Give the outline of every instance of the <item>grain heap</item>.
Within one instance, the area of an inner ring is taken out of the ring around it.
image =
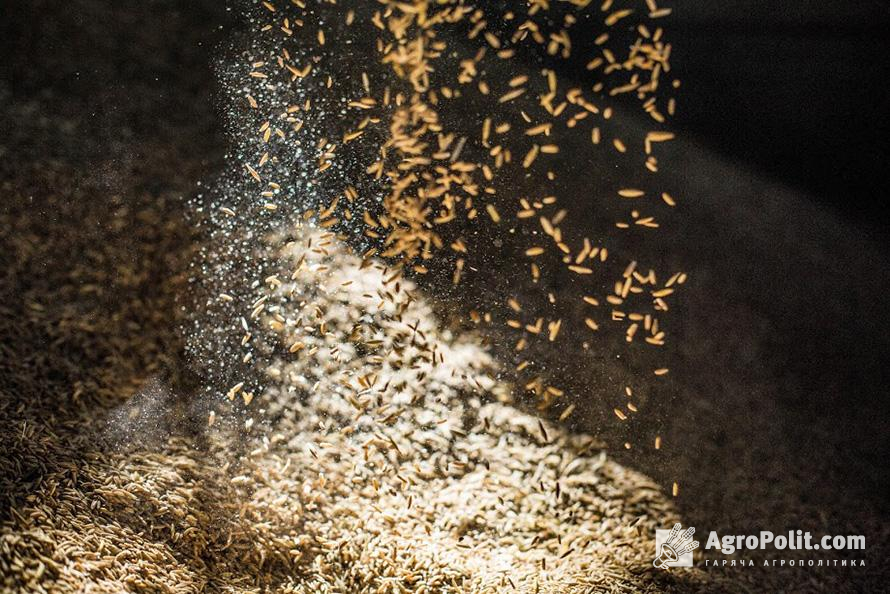
[[[428,302],[409,281],[393,287],[382,262],[357,259],[326,232],[294,229],[282,258],[300,265],[303,275],[275,287],[281,315],[310,312],[328,327],[324,336],[308,336],[298,324],[277,327],[281,344],[304,343],[297,357],[277,360],[268,370],[268,387],[254,402],[263,419],[213,418],[197,450],[193,438],[174,437],[148,447],[86,452],[86,461],[47,475],[44,487],[15,512],[0,541],[0,561],[5,585],[44,591],[262,592],[340,593],[455,592],[620,592],[671,589],[672,582],[651,568],[651,529],[675,520],[670,504],[651,481],[608,460],[591,437],[573,435],[504,404],[505,390],[494,377],[497,366],[472,335],[454,335],[437,323]],[[356,345],[356,332],[372,332],[378,346],[367,350]],[[686,579],[705,579],[698,571]],[[391,291],[392,301],[378,298]]]
[[[666,334],[658,319],[685,274],[660,275],[633,260],[617,263],[608,238],[571,237],[563,229],[572,216],[557,202],[561,147],[551,137],[557,129],[582,131],[586,142],[625,156],[634,144],[610,131],[609,97],[631,94],[658,128],[676,107],[656,94],[671,52],[661,29],[630,21],[662,18],[669,12],[649,0],[641,13],[588,2],[532,1],[514,11],[460,0],[360,3],[350,10],[328,1],[261,2],[246,11],[255,28],[236,39],[219,72],[228,104],[233,166],[194,201],[194,219],[205,234],[187,291],[203,297],[185,322],[190,359],[202,376],[204,396],[180,411],[165,382],[147,386],[109,417],[109,428],[98,436],[67,426],[59,435],[77,435],[67,450],[53,429],[3,408],[1,432],[12,455],[0,474],[16,502],[0,531],[0,570],[5,588],[30,591],[289,592],[566,592],[670,590],[673,579],[651,570],[651,530],[677,519],[657,484],[606,459],[594,437],[574,434],[511,406],[516,391],[529,391],[543,407],[565,396],[528,354],[535,342],[554,343],[574,331],[597,332],[605,320],[617,321],[627,341],[659,348]],[[608,302],[612,311],[568,323],[553,312],[554,294],[541,291],[548,312],[518,295],[505,295],[487,312],[457,299],[476,331],[468,333],[436,320],[435,303],[416,287],[418,278],[462,288],[482,265],[498,265],[485,241],[524,257],[532,285],[561,274],[591,286],[578,301],[593,311]],[[663,222],[647,209],[667,211],[677,203],[667,192],[643,191],[637,184],[615,188],[620,200],[636,205],[611,227],[614,233],[649,232]],[[598,34],[584,68],[599,75],[585,90],[557,79],[551,61],[566,60],[584,47],[592,12],[619,38],[632,34],[622,57],[606,33]],[[513,332],[515,382],[483,343],[486,324]],[[673,135],[657,128],[643,139],[640,164],[651,175],[659,170],[654,148]],[[514,61],[541,54],[540,72],[513,73]],[[60,288],[101,293],[100,283],[60,284]],[[639,409],[630,399],[614,415],[623,422]],[[75,386],[76,397],[94,401],[97,386]],[[145,280],[122,265],[122,278],[137,285]],[[32,473],[40,477],[40,489],[23,495]],[[41,320],[45,306],[36,301],[27,315]],[[144,369],[176,367],[145,358]],[[114,386],[111,401],[135,387]],[[171,291],[187,293],[178,277]],[[131,331],[124,311],[116,322]],[[695,571],[683,579],[705,580]]]

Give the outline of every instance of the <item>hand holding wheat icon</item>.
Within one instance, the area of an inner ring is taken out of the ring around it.
[[[691,527],[681,533],[682,527],[680,523],[676,523],[671,530],[666,541],[661,544],[657,557],[653,562],[653,566],[657,568],[666,569],[676,562],[685,554],[693,551],[700,546],[698,542],[691,539],[695,532],[695,528]]]

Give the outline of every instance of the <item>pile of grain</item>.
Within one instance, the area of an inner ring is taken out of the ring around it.
[[[201,436],[165,438],[159,443],[115,450],[86,448],[81,462],[48,473],[40,490],[14,511],[0,538],[0,561],[5,586],[44,591],[260,592],[266,587],[278,592],[553,592],[634,591],[666,586],[651,567],[652,530],[676,519],[670,505],[651,481],[610,461],[590,436],[573,435],[518,411],[505,402],[507,390],[496,381],[496,366],[473,336],[455,335],[437,323],[428,300],[409,282],[387,288],[384,265],[352,256],[324,232],[296,229],[285,246],[284,258],[300,265],[304,274],[277,287],[278,315],[295,320],[302,313],[327,327],[323,336],[305,332],[301,324],[285,324],[278,332],[283,343],[303,342],[297,357],[279,360],[267,370],[269,387],[253,404],[263,416],[254,420],[220,409]],[[151,402],[165,398],[159,390],[138,397],[111,425],[106,440],[151,421]],[[375,333],[378,348],[355,350],[356,327]],[[39,437],[25,433],[19,439],[37,443]],[[379,297],[393,290],[393,300]],[[356,305],[369,299],[374,307]]]
[[[590,2],[531,2],[499,28],[498,16],[459,0],[402,3],[386,1],[345,11],[331,2],[261,3],[248,13],[258,26],[220,72],[229,106],[232,169],[194,202],[193,218],[205,233],[186,288],[182,253],[149,275],[140,264],[103,251],[128,241],[62,227],[54,237],[68,251],[79,245],[95,258],[54,279],[16,274],[22,307],[3,316],[14,336],[23,315],[45,331],[51,358],[75,366],[94,356],[103,373],[85,385],[34,379],[32,384],[72,391],[77,412],[62,423],[20,415],[29,397],[44,411],[54,409],[49,389],[0,402],[0,435],[10,456],[2,461],[0,480],[12,504],[0,530],[0,570],[5,588],[31,591],[290,592],[566,592],[666,590],[673,579],[651,569],[652,530],[677,519],[658,486],[609,460],[594,437],[574,434],[511,406],[523,388],[547,405],[565,394],[525,353],[533,341],[552,343],[570,331],[597,332],[600,318],[620,323],[622,338],[658,348],[666,335],[658,319],[685,274],[657,274],[633,260],[618,263],[618,281],[605,270],[610,250],[585,237],[565,238],[560,225],[568,216],[551,189],[532,196],[510,180],[555,181],[560,171],[560,147],[548,139],[555,126],[581,130],[594,146],[609,127],[612,110],[591,100],[633,92],[656,125],[675,110],[672,97],[659,108],[658,79],[670,69],[662,31],[640,23],[625,28],[636,40],[619,60],[600,35],[588,70],[604,70],[603,79],[584,92],[555,79],[554,69],[508,78],[512,59],[530,46],[556,61],[572,55],[571,31]],[[568,271],[578,283],[601,276],[584,299],[585,307],[613,306],[574,324],[504,294],[502,313],[469,311],[470,325],[500,323],[516,333],[514,370],[526,375],[514,384],[477,335],[438,321],[435,303],[416,287],[415,280],[443,270],[454,287],[479,264],[497,264],[476,240],[511,237],[535,285],[550,270]],[[172,219],[121,204],[107,227],[122,235],[138,220],[148,251],[184,232]],[[184,315],[189,356],[201,375],[198,387],[177,381],[168,333]],[[644,192],[634,186],[616,188],[619,198],[662,210],[676,204],[667,192]],[[653,129],[637,154],[648,175],[659,171],[652,144],[671,140],[671,133]],[[646,232],[660,225],[637,205],[613,229]],[[144,315],[143,291],[164,275],[171,276],[161,306]],[[609,28],[631,16],[605,0],[597,14]],[[490,97],[493,109],[466,119],[464,109]],[[12,378],[34,375],[11,350]],[[103,282],[133,291],[133,300],[121,303]],[[117,404],[96,432],[89,415]],[[630,400],[614,413],[622,422],[639,409]],[[649,1],[643,19],[661,19],[667,12]],[[629,143],[613,135],[610,149],[623,156]],[[185,298],[169,319],[171,294]],[[39,249],[40,241],[22,241],[22,250]]]

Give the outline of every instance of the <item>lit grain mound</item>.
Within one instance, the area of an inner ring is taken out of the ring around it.
[[[474,337],[456,336],[438,325],[428,302],[408,281],[386,283],[392,272],[380,263],[360,260],[341,251],[331,234],[315,235],[310,242],[304,237],[288,246],[293,262],[302,262],[295,281],[278,287],[281,306],[272,315],[285,319],[280,331],[285,344],[299,345],[292,359],[279,360],[269,371],[277,382],[265,405],[275,421],[269,440],[279,462],[271,479],[267,455],[248,477],[259,484],[269,482],[277,501],[286,492],[289,507],[298,498],[305,524],[302,554],[311,569],[296,591],[350,591],[373,592],[426,591],[495,592],[510,587],[529,592],[585,592],[590,585],[633,580],[627,569],[649,565],[651,529],[673,517],[655,484],[608,461],[589,436],[574,436],[498,402],[497,395],[510,392],[495,381],[496,366]],[[374,345],[359,354],[353,344]]]
[[[265,412],[261,422],[225,414],[212,415],[204,450],[196,450],[192,440],[170,439],[158,448],[92,455],[75,478],[66,469],[53,474],[5,528],[0,546],[4,585],[40,591],[260,592],[265,587],[278,592],[525,592],[627,591],[655,587],[651,566],[652,528],[675,520],[671,507],[651,481],[608,460],[591,437],[569,434],[497,401],[508,390],[495,379],[497,367],[473,337],[456,335],[437,324],[430,302],[405,280],[388,282],[391,274],[381,263],[350,256],[329,233],[301,231],[284,248],[285,261],[295,265],[294,280],[275,284],[263,318],[290,349],[268,369],[268,387],[251,405]],[[231,399],[241,401],[250,396],[237,390]]]

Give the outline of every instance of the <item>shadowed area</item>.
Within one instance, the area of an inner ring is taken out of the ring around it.
[[[2,231],[0,252],[2,348],[3,439],[8,462],[3,478],[3,515],[7,517],[10,505],[35,489],[50,466],[72,464],[89,449],[107,411],[126,400],[154,376],[174,383],[179,355],[177,297],[182,294],[194,235],[182,217],[182,196],[220,160],[221,147],[211,106],[212,75],[201,44],[211,44],[224,10],[209,8],[183,13],[170,3],[146,3],[137,9],[82,2],[52,13],[45,3],[13,6],[4,17],[4,74],[0,88],[4,106],[2,114]],[[156,23],[180,43],[172,44]]]

